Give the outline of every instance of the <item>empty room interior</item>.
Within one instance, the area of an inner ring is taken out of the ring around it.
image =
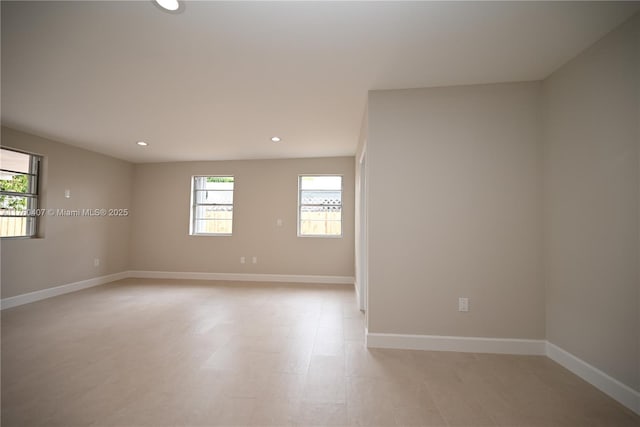
[[[1,148],[0,152],[1,426],[31,426],[640,426],[640,2],[234,1],[156,0],[124,1],[53,1],[1,1]]]

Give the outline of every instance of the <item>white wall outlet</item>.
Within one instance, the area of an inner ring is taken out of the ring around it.
[[[245,264],[246,262],[246,260],[244,256],[241,256],[240,258],[240,262],[241,264]]]
[[[463,312],[468,312],[469,310],[469,298],[464,297],[460,297],[458,301],[458,311]]]
[[[94,258],[94,267],[98,267],[100,264],[100,259],[98,258]]]
[[[252,258],[252,262],[253,264],[257,264],[258,260],[257,261],[257,256],[253,256]]]
[[[68,199],[71,198],[71,190],[69,189],[65,189],[64,192],[64,197]]]
[[[283,223],[282,219],[277,219],[276,224],[279,228],[280,227],[284,224]]]

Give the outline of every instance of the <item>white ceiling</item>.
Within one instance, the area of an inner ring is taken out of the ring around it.
[[[368,90],[534,80],[545,77],[640,9],[640,3],[528,2],[184,2],[180,14],[165,13],[149,0],[130,2],[2,2],[2,124],[135,162],[354,155]],[[139,139],[151,144],[146,149],[135,146]],[[284,140],[277,145],[269,141],[275,134]]]

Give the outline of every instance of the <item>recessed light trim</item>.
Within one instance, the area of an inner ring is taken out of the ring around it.
[[[143,141],[139,141],[135,143],[138,144],[136,145],[143,147],[149,146],[147,145],[149,144]]]
[[[180,6],[178,0],[155,0],[156,3],[165,10],[174,11],[178,10],[179,6]]]
[[[276,136],[275,136],[271,138],[271,141],[275,143],[281,142],[281,138]]]

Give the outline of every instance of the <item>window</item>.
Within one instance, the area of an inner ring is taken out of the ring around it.
[[[34,237],[37,232],[39,177],[41,157],[5,148],[1,148],[0,153],[0,237]]]
[[[232,235],[233,205],[234,176],[194,176],[192,179],[192,194],[190,235]]]
[[[318,175],[314,176],[299,176],[298,213],[298,236],[337,237],[342,237],[342,176],[327,176]]]

